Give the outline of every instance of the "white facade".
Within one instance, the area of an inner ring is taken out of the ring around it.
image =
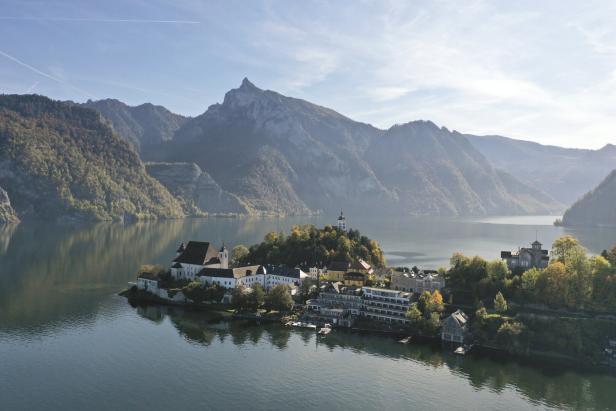
[[[218,254],[218,256],[220,263],[218,268],[225,268],[225,269],[229,268],[228,263],[229,255],[228,257],[228,252],[227,248],[223,245],[221,249]]]
[[[176,264],[182,266],[177,268],[171,268],[171,274],[174,279],[179,280],[183,280],[194,281],[201,270],[206,267],[215,268],[221,268],[220,266],[221,264],[198,265],[183,263],[177,263]]]
[[[266,273],[257,273],[258,266],[251,266],[249,267],[242,267],[233,269],[233,277],[227,276],[201,275],[197,278],[204,284],[217,284],[228,289],[232,289],[239,286],[250,287],[258,283],[266,290],[268,290],[280,284],[283,284],[292,287],[296,285],[301,285],[302,280],[308,277],[309,275],[300,270],[300,274],[299,278],[281,275]]]
[[[223,277],[207,276],[203,275],[198,277],[199,281],[204,285],[216,284],[220,286],[228,289],[232,289],[239,285],[236,278]]]
[[[337,228],[342,231],[346,231],[346,219],[341,210],[340,216],[338,217],[337,224]]]
[[[137,288],[141,290],[143,290],[154,293],[157,293],[159,288],[158,287],[158,280],[149,279],[144,277],[139,277],[137,280]]]
[[[406,316],[406,311],[410,308],[411,294],[406,292],[368,287],[362,287],[363,295],[363,302],[362,313],[365,317],[379,321],[391,323],[400,323],[405,324],[409,322]]]
[[[320,272],[321,274],[321,269],[320,269],[316,267],[311,267],[310,266],[308,275],[311,279],[316,280],[318,279]]]

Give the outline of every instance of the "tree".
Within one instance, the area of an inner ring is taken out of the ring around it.
[[[427,311],[431,312],[429,313],[435,312],[440,313],[444,311],[444,309],[443,298],[441,294],[438,290],[434,290],[430,297],[430,299],[426,307]]]
[[[265,300],[268,307],[275,310],[283,312],[291,309],[293,305],[293,301],[288,286],[283,284],[279,284],[271,289],[266,296]]]
[[[496,296],[494,300],[494,306],[495,310],[499,313],[505,313],[508,309],[507,303],[501,292],[499,291],[496,295]]]
[[[492,260],[487,263],[486,268],[487,276],[500,281],[504,281],[505,279],[510,277],[511,272],[504,260],[499,259],[497,260]]]
[[[405,315],[409,319],[411,324],[414,325],[419,325],[423,319],[423,315],[421,311],[417,308],[417,303],[412,303],[410,307],[407,311]]]
[[[232,292],[232,305],[235,309],[239,311],[243,311],[250,308],[251,304],[249,298],[250,289],[243,286],[239,286],[234,288]]]
[[[552,246],[552,250],[556,260],[565,264],[571,255],[573,253],[577,250],[581,249],[583,250],[577,239],[572,236],[567,235],[559,238],[555,240]]]
[[[542,272],[538,269],[533,267],[522,274],[521,279],[521,287],[522,295],[524,299],[531,299],[531,300],[536,298],[536,290],[537,282]]]
[[[429,335],[436,335],[441,326],[440,316],[438,313],[434,312],[430,314],[430,315],[424,322],[424,331]]]
[[[245,246],[241,244],[239,244],[232,249],[231,256],[231,261],[233,266],[237,266],[243,262],[244,262],[249,253],[249,249]]]
[[[250,301],[250,305],[255,309],[257,309],[264,304],[265,298],[265,292],[261,284],[257,283],[253,285],[252,286],[252,292],[249,296]]]
[[[565,265],[559,260],[548,265],[548,267],[543,270],[537,281],[537,295],[546,303],[553,306],[564,305],[569,301],[569,288],[570,284],[566,277],[568,277]]]

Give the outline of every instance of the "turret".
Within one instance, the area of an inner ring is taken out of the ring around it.
[[[346,219],[344,215],[342,209],[339,218],[338,216],[337,225],[338,229],[342,231],[346,231]]]
[[[185,250],[185,245],[183,241],[179,246],[177,250],[176,251],[176,257],[179,257]]]
[[[219,249],[218,257],[220,261],[220,268],[224,268],[225,269],[229,268],[228,257],[228,251],[223,241],[223,244],[220,250]]]

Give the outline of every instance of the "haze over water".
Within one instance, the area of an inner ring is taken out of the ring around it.
[[[132,279],[142,262],[168,264],[179,242],[196,239],[232,245],[257,243],[270,230],[288,231],[293,224],[310,223],[321,225],[332,222],[323,217],[276,219],[199,219],[129,224],[103,224],[73,227],[44,223],[26,223],[0,229],[0,410],[84,409],[105,410],[122,408],[139,409],[348,409],[350,404],[363,409],[475,409],[478,403],[492,409],[564,408],[569,409],[611,409],[616,403],[616,378],[611,376],[473,356],[462,358],[425,346],[404,346],[386,338],[336,332],[317,342],[316,335],[277,327],[222,322],[205,314],[160,307],[134,308],[116,294]],[[454,250],[491,259],[499,257],[501,251],[529,245],[536,237],[548,247],[555,238],[566,233],[574,235],[594,254],[616,243],[616,230],[600,229],[574,230],[551,226],[555,216],[477,219],[410,218],[394,221],[378,217],[357,221],[349,215],[350,226],[381,242],[391,265],[415,265],[426,268],[445,266]]]

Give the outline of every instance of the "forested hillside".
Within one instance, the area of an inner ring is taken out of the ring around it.
[[[96,111],[34,95],[2,95],[0,99],[0,185],[7,191],[13,206],[20,217],[28,217],[99,220],[131,218],[183,217],[180,205],[164,187],[146,173],[145,168],[138,155],[104,122]]]

